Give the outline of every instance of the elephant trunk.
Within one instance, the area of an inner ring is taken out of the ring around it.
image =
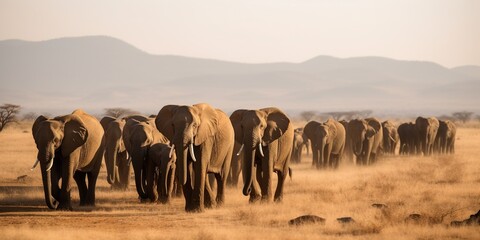
[[[115,169],[117,160],[118,150],[118,145],[117,143],[107,144],[105,151],[105,158],[107,170],[107,182],[112,186],[115,182],[116,177],[115,174]]]
[[[59,203],[53,198],[52,193],[52,191],[51,170],[47,170],[49,166],[50,160],[53,164],[53,154],[52,154],[42,153],[44,154],[39,154],[39,158],[43,159],[45,161],[39,161],[41,162],[40,167],[41,165],[42,178],[44,190],[45,200],[47,205],[49,209],[55,209],[57,208]],[[59,183],[54,183],[57,184]]]
[[[132,158],[134,169],[135,176],[135,180],[137,192],[139,194],[140,198],[144,199],[148,198],[148,195],[145,190],[146,188],[146,174],[145,170],[146,162],[146,158],[148,153],[148,149],[146,147],[142,147],[142,148],[134,151],[134,154],[132,154]]]
[[[254,169],[256,148],[252,147],[253,143],[246,143],[247,148],[244,153],[244,159],[243,170],[245,179],[244,182],[243,195],[247,196],[250,194],[254,176]]]
[[[319,168],[323,165],[324,166],[326,165],[325,160],[326,162],[325,153],[326,139],[322,139],[320,142],[319,153],[319,160],[316,167]]]
[[[178,142],[176,143],[175,144],[175,148],[177,159],[177,163],[176,174],[178,178],[179,184],[183,185],[182,186],[186,184],[187,178],[187,170],[188,164],[187,166],[188,148],[186,144],[185,146],[182,142]]]
[[[352,144],[353,146],[353,150],[356,156],[360,156],[363,150],[363,142],[364,141],[361,140],[357,141],[358,142]]]

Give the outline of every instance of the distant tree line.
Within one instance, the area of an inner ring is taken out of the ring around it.
[[[4,128],[11,123],[16,122],[17,122],[17,120],[16,116],[19,112],[20,111],[20,107],[19,105],[9,104],[4,104],[0,106],[0,132],[3,131]]]

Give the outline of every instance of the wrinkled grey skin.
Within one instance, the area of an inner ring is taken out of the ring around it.
[[[456,130],[456,126],[453,122],[448,120],[444,121],[440,120],[439,123],[439,128],[436,136],[434,149],[435,147],[435,152],[441,154],[454,154],[455,152],[455,144]]]
[[[417,147],[424,155],[424,156],[428,156],[432,154],[433,152],[433,148],[435,139],[438,131],[439,125],[439,121],[434,117],[426,118],[422,117],[418,117],[415,122],[415,126],[418,132],[419,136],[419,140]]]
[[[346,145],[348,145],[353,153],[356,157],[356,161],[357,165],[369,165],[375,162],[378,156],[379,151],[383,142],[383,132],[381,128],[381,123],[377,119],[373,118],[368,118],[366,119],[354,119],[349,122],[347,128],[348,136],[350,137],[346,140],[350,142]]]
[[[37,160],[40,164],[46,204],[51,209],[68,210],[72,210],[70,193],[73,187],[73,179],[77,183],[80,199],[80,206],[95,206],[95,190],[97,178],[100,170],[104,148],[103,131],[102,127],[97,119],[81,110],[76,110],[71,114],[50,119],[43,116],[39,116],[34,123],[32,127],[32,134],[38,150]],[[61,187],[58,185],[61,179]],[[88,186],[86,179],[88,176]]]
[[[232,122],[235,133],[235,141],[244,145],[243,171],[242,169],[244,183],[243,194],[250,197],[250,202],[254,202],[260,199],[266,202],[277,201],[281,201],[283,197],[283,189],[285,180],[288,173],[291,173],[289,168],[294,134],[294,130],[289,118],[280,110],[274,107],[255,110],[246,110],[242,109],[234,111],[230,118]],[[278,182],[275,192],[273,196],[273,173],[277,172]]]
[[[393,122],[387,120],[387,121],[382,122],[383,138],[383,149],[384,153],[392,155],[395,155],[395,150],[399,141],[399,138],[396,126]]]
[[[332,119],[330,119],[323,123],[319,123],[315,121],[312,121],[306,124],[304,128],[304,135],[306,135],[312,144],[312,157],[313,155],[312,164],[317,168],[325,168],[330,167],[337,168],[340,160],[343,156],[345,146],[346,136],[345,129],[341,123]]]
[[[176,165],[176,155],[168,144],[160,143],[156,143],[151,146],[149,150],[147,162],[147,172],[146,176],[147,180],[147,192],[151,201],[156,203],[157,199],[160,203],[169,203],[171,199],[174,190]]]
[[[123,134],[123,140],[127,151],[131,158],[131,162],[133,166],[135,177],[135,183],[137,192],[139,195],[140,199],[144,200],[148,199],[148,196],[146,188],[146,183],[147,163],[148,153],[152,145],[158,143],[169,143],[168,139],[163,136],[156,128],[155,119],[154,119],[136,115],[138,116],[133,116],[128,119],[125,124]]]
[[[189,212],[203,212],[205,207],[211,207],[216,204],[219,206],[223,204],[225,200],[225,193],[226,181],[230,168],[234,144],[234,133],[231,122],[224,112],[214,108],[207,104],[197,104],[190,106],[166,105],[158,113],[156,120],[158,130],[168,138],[173,145],[177,156],[176,165],[176,172],[179,183],[183,186],[183,191],[185,199],[185,210]],[[216,194],[216,198],[206,178],[208,174],[213,174],[217,183]]]
[[[410,122],[411,123],[403,123],[398,126],[397,131],[399,136],[400,142],[400,147],[399,154],[402,155],[409,155],[420,154],[420,150],[416,148],[419,146],[419,136],[417,128],[416,130],[415,124]]]

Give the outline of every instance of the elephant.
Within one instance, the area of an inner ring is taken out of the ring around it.
[[[205,103],[201,103],[190,106],[168,105],[164,106],[159,112],[155,120],[157,128],[161,133],[169,139],[175,151],[177,159],[176,164],[176,172],[179,183],[183,186],[183,191],[185,199],[185,210],[188,212],[200,212],[204,211],[205,207],[210,207],[216,204],[219,206],[223,204],[225,200],[225,193],[226,181],[230,168],[234,145],[234,133],[232,125],[229,119],[224,112]],[[207,174],[214,174],[217,185],[216,198],[214,198],[214,194],[207,180],[206,182]]]
[[[417,149],[419,141],[419,135],[414,123],[409,122],[411,123],[403,123],[399,125],[397,131],[399,136],[400,142],[400,147],[399,154],[402,155],[410,155],[417,154],[419,153],[419,149]]]
[[[130,156],[134,171],[136,189],[139,196],[142,201],[148,199],[148,195],[146,189],[146,176],[148,152],[153,144],[158,143],[169,143],[168,139],[157,130],[154,119],[138,115],[129,117],[126,121],[122,137],[127,151]]]
[[[416,121],[415,122],[415,126],[419,134],[419,140],[420,140],[417,145],[417,149],[420,149],[421,152],[423,152],[424,156],[428,156],[432,154],[433,152],[433,147],[436,136],[438,131],[439,125],[439,121],[434,117],[427,118],[421,117],[417,117]]]
[[[168,144],[162,143],[154,143],[150,148],[148,152],[147,165],[147,171],[146,175],[147,183],[147,192],[151,201],[154,202],[158,200],[161,203],[169,203],[173,193],[174,189],[175,182],[176,160],[176,155],[173,150]]]
[[[303,131],[301,132],[294,131],[294,135],[292,147],[293,147],[292,151],[291,162],[294,163],[300,163],[301,161],[301,157],[303,148],[305,144],[304,141],[303,135]]]
[[[80,206],[95,206],[95,188],[102,161],[104,149],[103,137],[104,133],[101,125],[97,119],[78,108],[70,114],[49,119],[43,116],[39,116],[35,121],[32,127],[32,134],[38,150],[37,159],[31,170],[33,170],[40,162],[45,199],[48,208],[62,210],[72,210],[71,199],[71,191],[73,187],[73,179],[77,183],[80,199]],[[61,179],[61,188],[58,186]]]
[[[303,133],[304,129],[302,128],[296,128],[295,130],[294,128],[294,133],[297,133],[301,135],[303,139],[303,147],[305,147],[306,151],[306,155],[309,156],[311,146],[310,146],[311,144],[309,140]]]
[[[241,143],[244,153],[242,173],[243,171],[244,186],[242,192],[245,196],[250,196],[249,201],[252,203],[261,200],[265,202],[278,202],[282,201],[284,184],[287,174],[291,174],[291,170],[289,167],[292,150],[294,131],[293,125],[287,115],[279,109],[274,107],[255,110],[240,109],[233,112],[231,118],[235,134],[235,141]],[[275,191],[275,195],[272,194],[273,188],[273,173],[276,172],[278,177],[278,183]]]
[[[126,118],[118,118],[118,119],[108,116],[107,116],[99,120],[102,126],[105,134],[105,150],[104,157],[107,170],[107,181],[113,189],[127,190],[129,185],[131,169],[129,163],[130,159],[125,147],[122,136],[124,127],[126,122]]]
[[[346,145],[350,146],[351,150],[356,157],[356,161],[357,165],[369,165],[373,163],[377,160],[379,152],[382,146],[383,136],[383,132],[381,128],[381,123],[375,118],[369,118],[365,119],[354,119],[348,122],[347,131],[349,135],[349,139],[346,140],[350,142]]]
[[[383,151],[388,154],[395,155],[395,151],[398,141],[399,143],[399,138],[396,126],[395,125],[392,121],[387,120],[387,121],[382,122],[383,138]]]
[[[238,153],[236,154],[232,154],[231,167],[227,180],[227,184],[233,187],[237,187],[239,179],[239,178],[242,168],[243,151],[240,151],[241,145],[241,143],[235,142],[234,144],[233,153]]]
[[[329,119],[323,123],[312,121],[306,124],[304,128],[304,134],[308,137],[312,144],[312,157],[313,155],[312,163],[317,169],[330,167],[337,168],[345,150],[346,132],[344,126],[340,123],[332,119]]]
[[[439,126],[437,134],[435,140],[435,149],[437,153],[442,154],[453,154],[455,153],[455,149],[454,145],[455,145],[456,130],[456,126],[453,122],[448,120],[444,121],[440,120],[439,122]]]

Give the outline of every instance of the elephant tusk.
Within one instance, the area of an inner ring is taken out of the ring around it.
[[[129,158],[128,157],[127,166],[131,166],[130,165],[132,161],[132,160],[133,159]]]
[[[175,146],[176,145],[172,144],[169,154],[169,158],[171,159],[172,158],[175,147]]]
[[[240,155],[242,150],[243,150],[244,144],[242,144],[237,154],[235,155],[238,156]]]
[[[264,157],[263,149],[262,148],[261,144],[258,144],[259,148],[259,152],[262,157]]]
[[[192,157],[192,159],[195,163],[197,161],[195,157],[193,146],[193,143],[191,143],[189,148],[191,157]]]
[[[49,162],[49,166],[48,164],[46,171],[50,171],[53,166],[54,160],[54,155]]]
[[[392,136],[389,136],[390,140],[394,142],[395,142],[395,138],[394,140]]]
[[[37,158],[34,164],[30,170],[33,171],[35,169],[39,162],[38,158]]]

